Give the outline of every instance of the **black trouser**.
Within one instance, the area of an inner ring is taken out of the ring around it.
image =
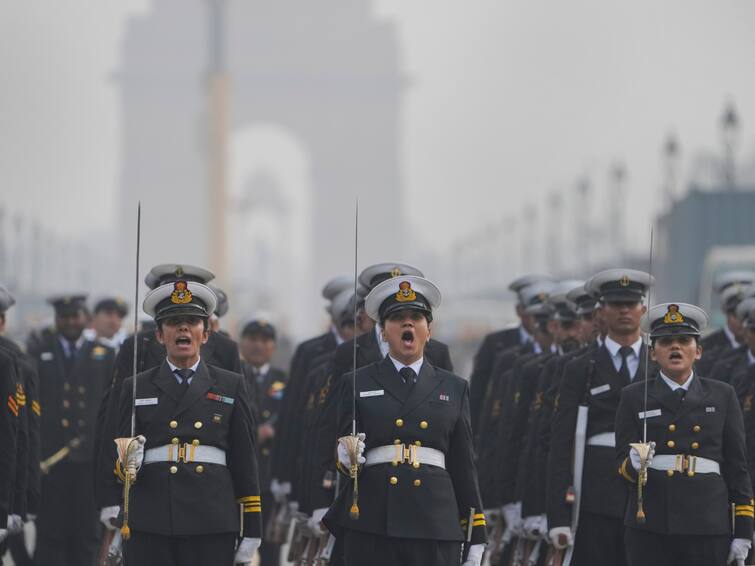
[[[279,566],[280,560],[280,545],[274,544],[263,540],[262,544],[259,551],[260,557],[260,566]],[[262,493],[262,515],[263,533],[267,528],[268,522],[273,519],[272,512],[275,506],[272,494],[268,493]]]
[[[137,531],[132,531],[131,537],[125,545],[125,566],[233,566],[237,533],[227,533],[185,536],[169,536]]]
[[[667,535],[631,528],[626,528],[625,537],[628,560],[630,566],[725,566],[731,542],[731,535]]]
[[[461,543],[452,541],[439,541],[427,539],[416,539],[388,537],[350,530],[344,530],[344,544],[345,562],[347,566],[458,566],[461,561]]]
[[[101,525],[98,520],[99,516],[94,499],[93,463],[74,463],[63,461],[53,467],[48,475],[42,478],[42,493],[40,511],[36,521],[37,533],[34,563],[40,566],[89,566],[94,564],[100,542]]]
[[[576,535],[573,559],[574,566],[623,566],[627,564],[624,546],[624,530],[623,519],[608,517],[582,511],[579,517],[579,523]]]

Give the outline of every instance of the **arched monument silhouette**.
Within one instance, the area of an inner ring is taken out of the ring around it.
[[[261,123],[278,124],[300,140],[311,158],[312,282],[317,286],[329,276],[353,270],[353,214],[356,197],[360,204],[360,263],[404,257],[403,187],[400,168],[401,152],[400,124],[404,84],[394,24],[376,17],[372,2],[343,0],[298,1],[292,0],[232,0],[225,2],[225,63],[230,79],[229,133]],[[211,54],[208,17],[210,0],[153,0],[147,11],[129,20],[124,36],[120,64],[114,75],[122,98],[122,155],[120,185],[124,255],[133,251],[133,213],[137,197],[143,200],[143,266],[170,260],[208,264],[207,232],[195,227],[205,225],[210,202],[207,178],[207,104],[206,83]]]

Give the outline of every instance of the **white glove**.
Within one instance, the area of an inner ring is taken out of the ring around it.
[[[36,520],[37,516],[36,514],[28,513],[27,514],[27,522],[33,522]]]
[[[322,519],[328,510],[328,508],[320,508],[315,510],[314,509],[312,516],[308,520],[307,524],[309,528],[315,536],[320,536],[326,533],[328,531],[322,527],[321,524]]]
[[[521,502],[516,502],[507,504],[502,507],[502,511],[506,524],[506,532],[517,534],[521,532],[522,523],[521,512]]]
[[[257,538],[243,537],[235,553],[234,564],[251,564],[253,558],[261,543],[261,539]]]
[[[120,512],[120,506],[116,506],[103,507],[100,512],[100,522],[104,525],[106,529],[111,530],[111,531],[116,529],[115,522]]]
[[[4,541],[8,534],[8,533],[7,529],[1,528],[0,529],[0,542]]]
[[[339,439],[337,450],[338,459],[342,467],[348,470],[351,465],[351,463],[347,448]],[[364,464],[367,460],[362,456],[365,449],[365,445],[364,441],[366,437],[365,433],[358,433],[357,436],[359,440],[357,446],[357,461],[359,465]]]
[[[291,493],[291,487],[292,487],[290,482],[279,482],[277,478],[273,478],[270,486],[270,490],[273,496],[275,501],[279,503],[283,502],[287,496]]]
[[[129,466],[134,465],[135,469],[139,470],[142,465],[144,457],[144,447],[146,442],[146,438],[141,435],[136,437],[137,444],[129,454],[127,464]]]
[[[632,465],[635,471],[639,471],[640,467],[640,454],[634,447],[630,447],[629,457]],[[655,453],[655,448],[656,444],[653,440],[648,444],[650,444],[650,450],[648,456],[647,463],[648,467]]]
[[[549,530],[549,537],[552,544],[556,549],[562,549],[567,547],[573,545],[573,535],[570,527],[566,526],[562,527],[556,527]],[[560,540],[563,536],[565,539],[565,544]]]
[[[20,515],[10,514],[8,517],[7,525],[8,535],[16,534],[22,532],[24,523]]]
[[[731,563],[736,561],[737,565],[744,565],[744,562],[753,542],[748,539],[736,538],[731,541],[730,551],[727,560],[727,564]]]
[[[545,514],[526,517],[524,520],[523,529],[527,537],[536,540],[544,536],[547,536],[548,531],[547,524],[547,518]]]
[[[475,544],[470,546],[467,559],[461,566],[480,566],[485,548],[486,544]]]

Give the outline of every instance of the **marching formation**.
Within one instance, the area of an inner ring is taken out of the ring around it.
[[[607,269],[582,282],[529,274],[511,282],[519,325],[488,334],[480,344],[469,379],[454,374],[449,346],[433,338],[433,319],[441,312],[441,290],[414,266],[395,261],[369,265],[356,277],[334,277],[321,290],[331,324],[323,333],[298,344],[287,371],[272,366],[279,334],[267,320],[253,319],[244,325],[236,343],[218,324],[230,305],[207,269],[183,264],[155,265],[144,278],[149,291],[140,307],[151,319],[130,337],[120,328],[129,308],[113,297],[97,302],[90,316],[85,295],[50,297],[54,326],[32,333],[23,349],[0,335],[0,556],[7,552],[17,566],[152,565],[295,564],[299,565],[612,566],[745,564],[751,551],[755,513],[752,478],[755,471],[755,272],[727,272],[717,279],[724,328],[708,333],[709,313],[684,302],[651,303],[654,276],[634,269]],[[14,297],[0,286],[0,334]],[[25,524],[37,527],[32,546]]]

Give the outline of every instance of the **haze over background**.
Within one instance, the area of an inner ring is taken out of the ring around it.
[[[414,258],[434,257],[435,264],[447,257],[450,247],[482,226],[520,217],[528,204],[540,207],[536,242],[531,259],[518,263],[517,269],[548,270],[543,233],[547,226],[545,207],[550,192],[564,192],[564,262],[572,261],[575,246],[570,236],[580,218],[572,199],[578,178],[587,176],[594,190],[591,216],[597,220],[608,208],[609,171],[614,163],[623,162],[627,172],[625,200],[632,208],[626,220],[626,248],[637,254],[646,249],[651,218],[664,209],[662,147],[670,131],[676,134],[681,149],[678,192],[690,181],[716,183],[709,165],[721,155],[720,119],[725,103],[733,103],[743,124],[736,156],[742,184],[755,180],[755,33],[755,3],[745,0],[711,3],[704,0],[624,3],[587,0],[557,5],[493,0],[470,3],[381,0],[367,3],[376,18],[393,24],[398,34],[399,64],[407,81],[400,108],[399,171],[405,191],[400,197]],[[117,3],[69,0],[65,2],[3,2],[0,24],[0,161],[1,203],[9,212],[36,219],[59,238],[86,239],[91,249],[106,254],[118,237],[113,228],[133,210],[121,211],[118,183],[122,162],[120,96],[114,77],[128,20],[149,13],[161,0],[130,0]],[[322,2],[322,11],[344,10],[346,0]],[[510,236],[519,240],[530,232],[521,224]],[[236,0],[228,2],[228,20],[233,21]],[[130,281],[131,258],[122,274]],[[399,252],[386,255],[400,259],[407,256]],[[362,238],[380,238],[379,232]]]

